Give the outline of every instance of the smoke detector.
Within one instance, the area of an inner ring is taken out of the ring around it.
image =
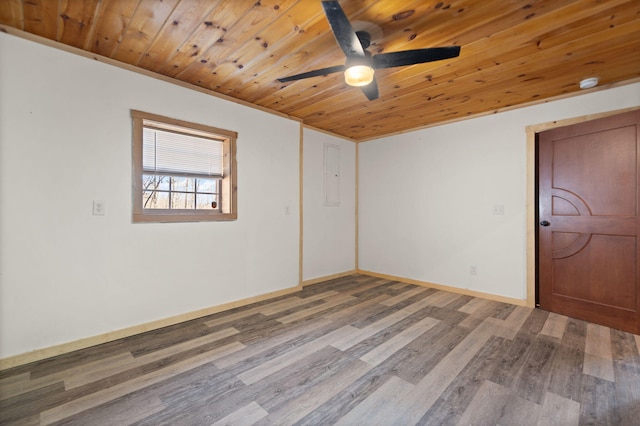
[[[592,77],[590,78],[586,78],[580,81],[579,86],[582,89],[589,89],[594,87],[598,85],[599,81],[600,80],[596,77]]]

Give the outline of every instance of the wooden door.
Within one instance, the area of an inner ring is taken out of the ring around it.
[[[640,256],[639,243],[640,217],[638,213],[640,198],[640,110],[551,130],[540,133],[538,143],[538,271],[540,308],[635,333],[640,335]]]

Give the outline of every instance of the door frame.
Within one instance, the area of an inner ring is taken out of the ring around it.
[[[537,180],[536,157],[536,144],[537,134],[544,131],[560,127],[576,124],[640,109],[636,106],[622,109],[544,123],[526,126],[526,171],[527,175],[526,180],[526,254],[526,306],[531,307],[535,307],[536,294],[536,269],[537,241],[536,235],[537,223],[536,219],[537,211],[536,186]]]

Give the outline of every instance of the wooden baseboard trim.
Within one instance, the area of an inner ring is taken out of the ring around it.
[[[354,270],[347,271],[340,273],[333,274],[308,280],[302,281],[300,286],[304,287],[324,282],[330,280],[340,278],[358,273],[358,271],[354,269]]]
[[[0,371],[59,355],[94,346],[123,338],[173,325],[239,307],[292,293],[301,290],[302,285],[264,294],[186,313],[163,319],[118,330],[49,347],[0,359]]]
[[[363,270],[357,270],[358,274],[366,275],[378,278],[412,284],[444,291],[476,297],[503,303],[507,303],[520,306],[527,306],[527,300],[522,299],[518,299],[497,295],[460,288],[438,284],[401,277],[394,276]]]

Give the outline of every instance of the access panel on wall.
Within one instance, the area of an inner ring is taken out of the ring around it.
[[[324,145],[324,205],[331,206],[340,206],[340,150],[339,146],[326,143]]]

